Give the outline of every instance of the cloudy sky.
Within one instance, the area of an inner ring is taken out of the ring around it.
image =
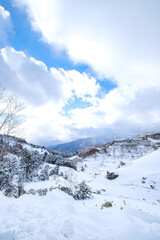
[[[34,143],[46,145],[52,143],[69,141],[90,136],[105,135],[109,132],[120,133],[137,133],[143,131],[153,131],[160,130],[160,4],[160,0],[44,0],[0,0],[0,83],[26,103],[25,114],[25,122],[23,126],[25,139]]]

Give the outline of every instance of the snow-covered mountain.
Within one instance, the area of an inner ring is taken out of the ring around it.
[[[61,151],[63,150],[68,151],[73,153],[80,149],[84,148],[88,146],[102,144],[106,144],[104,143],[110,142],[114,140],[116,140],[122,138],[118,135],[106,135],[108,136],[104,136],[92,137],[79,139],[74,141],[61,144],[53,145],[48,147],[48,148],[56,150],[60,150]]]
[[[70,142],[56,145],[50,146],[48,148],[56,150],[65,150],[69,151],[73,153],[78,150],[87,146],[91,145],[95,145],[96,143],[96,139],[94,138],[89,137],[91,138],[86,138],[80,139]]]
[[[105,144],[86,147],[71,155],[69,153],[56,151],[29,144],[21,139],[11,137],[7,138],[7,142],[5,152],[0,161],[1,168],[0,173],[0,181],[1,185],[0,198],[0,211],[1,215],[0,222],[0,240],[26,240],[30,239],[35,240],[63,240],[67,239],[76,240],[96,240],[129,240],[159,240],[160,238],[160,133],[151,133],[123,140],[118,140]],[[1,135],[0,148],[2,148],[5,138]],[[8,176],[8,180],[4,183],[4,177]]]
[[[127,138],[134,139],[135,134],[133,132],[131,133],[124,133],[126,132],[120,133],[119,131],[119,134],[113,131],[110,134],[108,131],[106,135],[95,136],[97,137],[82,138],[74,141],[54,145],[50,145],[48,148],[61,151],[68,151],[72,153],[73,153],[80,149],[90,146],[104,144],[109,143],[113,141],[127,139]],[[144,135],[148,135],[146,134],[141,134]],[[139,136],[141,136],[140,134]]]
[[[127,139],[121,140],[116,140],[105,144],[88,146],[77,151],[77,154],[82,157],[90,156],[91,155],[96,153],[105,154],[106,158],[111,157],[117,159],[121,158],[122,159],[135,159],[145,155],[153,151],[158,149],[160,146],[160,134],[159,132],[157,133],[153,133],[141,135],[138,135]]]

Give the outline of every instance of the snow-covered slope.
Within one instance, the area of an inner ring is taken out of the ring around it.
[[[113,239],[111,240],[136,240],[160,240],[160,171],[159,166],[160,152],[159,150],[135,161],[131,161],[129,166],[125,166],[117,170],[119,177],[114,180],[107,180],[103,174],[94,176],[91,172],[79,172],[82,178],[86,178],[86,181],[90,182],[90,186],[97,185],[102,189],[100,194],[94,194],[92,199],[80,201],[76,201],[70,196],[60,190],[56,189],[44,196],[36,196],[24,194],[23,196],[17,199],[13,198],[7,198],[0,194],[0,210],[1,214],[0,223],[0,240],[29,240],[64,240],[66,239],[79,240],[83,239],[88,240],[94,239],[99,240]],[[106,208],[101,206],[107,201],[112,202],[112,208]],[[154,180],[155,185],[154,189],[148,185]],[[146,183],[140,182],[144,176]],[[88,180],[87,175],[91,175]],[[47,181],[46,186],[50,183]]]
[[[67,239],[76,240],[136,240],[160,240],[160,160],[159,137],[151,136],[139,137],[121,142],[114,142],[109,145],[98,146],[93,148],[85,149],[70,158],[70,161],[76,163],[76,169],[61,165],[56,172],[44,181],[37,181],[24,182],[24,186],[25,194],[18,198],[6,198],[0,191],[0,211],[1,215],[0,222],[0,240],[40,240],[63,240]],[[84,180],[93,193],[90,199],[79,200],[75,200],[72,193],[76,192],[77,186]],[[107,178],[107,170],[109,173],[114,172],[118,177],[111,180]],[[112,206],[107,208],[109,202]],[[107,150],[108,146],[110,150]]]
[[[90,146],[82,149],[78,150],[76,154],[80,156],[85,158],[85,157],[93,155],[96,153],[104,154],[107,158],[112,157],[110,158],[119,159],[135,159],[143,156],[156,150],[160,147],[160,133],[154,133],[146,135],[141,135],[127,139],[122,140],[118,140],[108,143],[101,145]]]
[[[64,166],[68,168],[72,168],[76,170],[76,164],[67,157],[72,156],[66,152],[52,151],[43,147],[42,147],[27,143],[25,140],[18,138],[7,136],[0,135],[0,152],[3,153],[0,159],[0,190],[7,196],[18,196],[22,194],[19,192],[21,187],[24,182],[35,182],[49,180],[50,177],[58,174],[58,170],[59,166]]]
[[[131,175],[132,179],[135,175],[137,177],[142,175],[148,175],[155,174],[153,175],[160,174],[160,150],[157,150],[141,158],[134,161],[133,162],[131,166],[122,168],[118,170],[122,175],[123,171],[125,174],[127,171],[127,175],[129,175],[125,177],[128,179],[129,179]]]

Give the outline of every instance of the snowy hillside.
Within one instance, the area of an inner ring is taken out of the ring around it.
[[[42,147],[27,143],[25,140],[18,138],[7,136],[0,135],[0,152],[3,153],[0,159],[0,190],[3,191],[4,195],[8,196],[12,196],[14,195],[18,197],[22,194],[18,191],[20,191],[21,185],[25,182],[29,183],[30,182],[35,182],[49,180],[49,177],[57,173],[59,166],[67,166],[65,167],[76,169],[76,165],[73,161],[68,158],[72,155],[67,152],[62,152],[50,150]]]
[[[12,197],[6,197],[6,187],[0,193],[0,211],[1,215],[0,222],[0,240],[63,240],[67,239],[76,240],[136,240],[160,240],[160,138],[160,134],[153,134],[151,135],[144,135],[122,141],[116,141],[98,146],[94,146],[80,150],[72,156],[64,156],[64,153],[51,152],[47,149],[43,148],[43,154],[41,154],[42,149],[37,146],[22,143],[21,153],[16,157],[17,161],[16,165],[17,169],[21,169],[19,164],[24,157],[22,153],[26,147],[33,157],[33,151],[38,151],[43,160],[38,160],[39,165],[34,165],[34,173],[37,168],[36,175],[30,174],[31,178],[21,180],[21,186],[24,191],[20,197],[17,196],[17,192],[11,194]],[[5,159],[12,160],[14,153],[10,150],[0,162],[1,166],[0,177],[5,173],[8,174],[8,169],[4,168]],[[53,174],[44,174],[47,178],[39,178],[44,171],[45,165]],[[19,182],[16,182],[18,170],[14,175],[11,184],[17,187]],[[47,152],[48,159],[52,159],[55,155],[60,160],[52,161],[47,160],[45,152]],[[14,141],[7,146],[16,145]],[[22,173],[25,174],[24,167]]]
[[[122,140],[116,140],[105,144],[99,145],[91,146],[81,149],[77,151],[77,154],[82,157],[90,156],[93,154],[97,153],[104,154],[107,158],[110,157],[117,159],[135,159],[143,156],[160,148],[160,133],[150,133],[152,134],[144,135],[140,135],[130,138]]]

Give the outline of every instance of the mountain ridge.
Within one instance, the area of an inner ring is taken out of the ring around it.
[[[112,141],[116,139],[120,139],[120,137],[116,136],[110,137],[101,136],[97,137],[91,137],[78,139],[70,142],[64,143],[48,146],[49,149],[60,150],[64,150],[69,151],[73,153],[82,148],[89,146],[103,144]]]

